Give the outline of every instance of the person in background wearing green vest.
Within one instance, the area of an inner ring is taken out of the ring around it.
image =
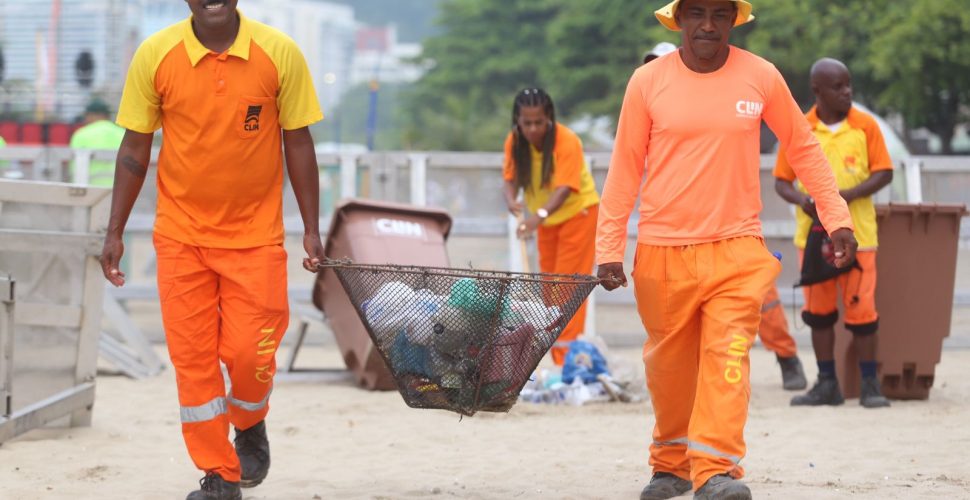
[[[8,163],[4,160],[0,160],[0,170],[2,170],[6,168]],[[0,136],[0,148],[4,148],[6,146],[6,142],[2,136]],[[5,177],[6,176],[1,173],[0,174],[1,175]]]
[[[121,144],[125,130],[111,121],[111,112],[107,104],[98,99],[91,101],[85,109],[84,126],[75,131],[70,140],[70,148],[75,149],[102,150],[118,150]],[[89,167],[89,185],[111,188],[113,184],[115,161],[91,160]],[[76,174],[72,170],[72,177]]]

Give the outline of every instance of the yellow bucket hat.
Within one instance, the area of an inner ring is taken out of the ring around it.
[[[674,0],[665,6],[655,11],[655,15],[662,25],[673,31],[680,31],[680,27],[677,24],[675,17],[676,10],[681,0]],[[752,5],[748,1],[742,0],[730,0],[737,4],[738,14],[734,26],[738,26],[756,19],[752,14]]]

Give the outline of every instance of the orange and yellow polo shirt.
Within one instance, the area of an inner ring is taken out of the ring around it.
[[[839,128],[834,132],[818,118],[815,106],[805,115],[830,164],[840,191],[850,189],[860,184],[870,177],[871,173],[882,170],[891,170],[893,166],[881,132],[875,120],[865,112],[852,108]],[[878,247],[876,215],[872,196],[855,199],[848,206],[856,230],[855,234],[860,250],[872,250]],[[800,207],[796,207],[796,232],[794,243],[798,249],[805,247],[812,220]],[[797,178],[787,159],[785,149],[780,148],[773,176],[793,183]],[[808,193],[799,181],[799,190]]]
[[[542,173],[543,153],[530,144],[531,158],[531,189],[525,191],[524,196],[528,209],[533,213],[545,205],[555,189],[562,187],[569,187],[571,192],[561,206],[542,222],[544,226],[553,226],[563,223],[590,206],[597,205],[600,201],[593,178],[585,159],[581,140],[574,132],[564,125],[556,123],[556,143],[553,150],[553,170],[549,186],[542,187]],[[515,181],[516,168],[512,151],[514,142],[512,132],[507,137],[504,145],[505,157],[503,165],[503,178],[507,181]]]
[[[760,159],[760,127],[763,120],[787,148],[792,165],[816,198],[821,220],[829,231],[853,226],[844,200],[839,195],[827,161],[780,73],[772,64],[751,53],[733,46],[723,67],[711,73],[697,73],[687,68],[678,52],[667,54],[637,69],[629,81],[619,117],[615,144],[600,206],[597,235],[597,264],[622,262],[627,238],[627,221],[640,192],[638,243],[656,246],[684,246],[718,241],[743,236],[761,236]]]
[[[164,129],[157,176],[158,196],[155,231],[164,236],[195,246],[219,248],[250,248],[283,242],[282,205],[283,171],[281,130],[301,129],[323,118],[305,59],[294,41],[279,31],[240,15],[240,25],[235,41],[227,51],[217,54],[204,47],[194,34],[190,17],[153,35],[141,44],[132,59],[117,118],[118,125],[136,132],[151,133],[160,128]]]

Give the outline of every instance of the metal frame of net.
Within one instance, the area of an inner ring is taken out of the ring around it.
[[[522,388],[542,358],[557,340],[564,327],[600,281],[592,276],[524,273],[398,265],[356,264],[348,260],[328,260],[319,267],[335,272],[371,338],[391,372],[407,405],[416,408],[445,409],[469,416],[478,411],[506,412],[514,405]]]

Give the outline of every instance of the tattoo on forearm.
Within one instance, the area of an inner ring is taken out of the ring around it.
[[[130,155],[127,155],[122,158],[121,162],[125,169],[135,175],[139,177],[145,177],[147,174],[147,166],[143,165],[138,161]]]

